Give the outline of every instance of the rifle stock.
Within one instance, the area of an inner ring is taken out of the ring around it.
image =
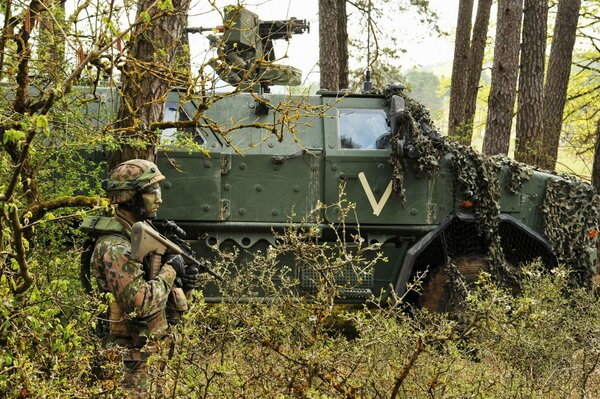
[[[142,222],[137,222],[132,225],[131,243],[132,245],[131,253],[133,259],[139,262],[142,262],[145,256],[150,253],[155,253],[159,255],[164,255],[165,253],[180,254],[183,252],[180,247],[162,235],[147,224]]]

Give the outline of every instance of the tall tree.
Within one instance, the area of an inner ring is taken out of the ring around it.
[[[466,83],[470,46],[470,42],[472,22],[473,0],[460,0],[457,20],[453,64],[451,79],[451,89],[449,109],[449,117],[448,132],[449,136],[457,138],[466,143],[470,143],[470,138],[464,137],[464,118]]]
[[[470,141],[472,137],[474,120],[475,114],[483,61],[487,39],[488,30],[492,0],[478,0],[477,13],[473,29],[465,85],[465,97],[463,118],[464,128],[463,136]]]
[[[149,129],[150,123],[162,121],[164,113],[165,98],[174,77],[183,72],[178,60],[187,23],[190,0],[173,0],[169,8],[168,2],[161,3],[154,0],[141,0],[138,5],[137,19],[146,22],[136,26],[133,30],[128,45],[130,54],[122,71],[122,94],[115,126],[121,141],[121,149],[115,152],[111,160],[113,166],[125,160],[136,158],[155,160],[157,140],[156,133]]]
[[[543,116],[543,97],[545,54],[546,50],[547,30],[548,0],[525,0],[524,9],[519,86],[517,122],[515,160],[534,165],[539,165],[542,152]]]
[[[596,191],[600,193],[600,118],[596,125],[596,134],[594,152],[593,160],[592,179],[592,184]]]
[[[540,166],[551,170],[555,168],[565,105],[571,68],[571,64],[581,4],[581,0],[560,0],[557,13],[546,80],[544,88],[543,101],[543,155],[540,161]]]
[[[319,0],[319,55],[320,77],[320,88],[330,90],[339,90],[340,63],[338,55],[340,46],[338,34],[338,28],[340,24],[337,19],[338,15],[337,10],[337,0]]]
[[[519,48],[520,36],[523,14],[523,0],[498,0],[498,21],[496,30],[491,85],[488,101],[488,112],[483,147],[483,153],[490,155],[500,154],[508,155],[510,135],[512,124],[519,65]]]
[[[346,0],[336,0],[336,9],[337,13],[336,17],[337,21],[337,29],[338,47],[337,54],[339,65],[339,70],[338,85],[339,89],[345,89],[349,87],[349,83],[348,46],[347,19],[348,19],[346,5]]]
[[[330,90],[338,90],[348,88],[348,44],[346,0],[319,0],[319,54],[320,76],[320,88]]]

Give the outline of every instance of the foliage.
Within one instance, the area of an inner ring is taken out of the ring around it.
[[[598,296],[593,291],[572,288],[569,282],[571,278],[563,267],[549,271],[537,262],[525,269],[521,296],[515,297],[496,287],[486,275],[482,282],[482,288],[468,299],[470,312],[485,320],[483,328],[474,334],[473,347],[482,359],[492,359],[496,366],[492,370],[504,369],[504,379],[499,381],[505,388],[529,397],[593,397],[598,381],[598,364],[600,353],[597,348],[598,340]],[[584,319],[588,322],[580,324]]]
[[[453,315],[434,314],[415,308],[402,297],[386,304],[374,300],[357,309],[331,304],[341,291],[350,288],[340,276],[348,270],[358,273],[371,267],[379,255],[377,245],[368,245],[357,235],[344,234],[344,217],[352,217],[353,207],[342,197],[339,205],[341,220],[333,226],[339,233],[339,240],[328,244],[319,241],[318,223],[326,208],[320,207],[301,224],[291,226],[278,237],[278,245],[253,254],[241,264],[239,254],[225,251],[213,266],[227,276],[220,288],[227,300],[224,304],[207,304],[199,291],[177,332],[177,352],[168,362],[160,352],[151,359],[151,371],[156,374],[155,396],[220,398],[233,397],[260,398],[305,397],[309,398],[494,397],[592,398],[600,386],[600,302],[594,290],[573,289],[566,269],[547,270],[538,262],[524,269],[521,293],[516,297],[485,274],[476,287],[468,291],[463,308]],[[4,321],[0,327],[1,346],[0,397],[123,397],[116,383],[120,377],[119,352],[103,344],[93,331],[105,308],[103,300],[85,296],[78,280],[79,237],[73,242],[63,233],[66,226],[38,225],[43,241],[33,242],[41,262],[31,264],[34,274],[41,276],[36,285],[22,296],[13,295],[7,275],[0,276],[0,308]],[[289,255],[316,275],[312,296],[298,296],[298,281],[280,261]],[[267,295],[268,301],[248,300],[259,291]],[[419,290],[418,280],[412,289]]]
[[[600,56],[597,51],[589,50],[575,55],[575,65],[572,71],[567,103],[565,109],[565,116],[561,141],[561,149],[573,156],[580,156],[587,160],[588,169],[583,171],[583,176],[591,176],[590,161],[593,154],[596,137],[596,126],[600,113],[598,106],[600,67],[599,69]]]
[[[564,269],[546,271],[537,263],[526,270],[523,293],[516,298],[493,282],[488,275],[483,276],[479,287],[467,297],[465,310],[453,320],[441,315],[434,315],[418,310],[408,314],[402,306],[380,306],[374,303],[361,309],[349,310],[340,309],[331,319],[320,319],[319,304],[288,298],[277,298],[267,306],[263,304],[234,303],[209,307],[201,302],[194,306],[181,329],[182,350],[169,366],[170,375],[180,375],[176,390],[178,396],[225,397],[235,396],[271,398],[288,397],[330,398],[397,397],[488,397],[503,398],[526,397],[593,397],[600,381],[598,374],[598,322],[599,302],[591,291],[575,290],[568,287],[568,276]]]
[[[0,277],[0,312],[4,321],[0,327],[0,396],[17,398],[38,397],[77,397],[98,395],[113,388],[98,383],[98,376],[118,375],[118,365],[107,361],[108,358],[114,358],[115,354],[105,348],[93,332],[97,318],[103,307],[100,302],[84,295],[78,277],[78,249],[65,250],[69,243],[64,243],[63,229],[45,232],[47,239],[44,243],[46,249],[38,261],[29,263],[33,273],[44,278],[24,295],[16,296],[12,293],[14,283],[8,278],[10,272],[4,272]]]

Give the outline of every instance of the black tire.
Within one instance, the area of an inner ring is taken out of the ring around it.
[[[452,311],[450,301],[450,287],[448,274],[444,264],[433,270],[430,276],[425,282],[423,286],[423,291],[419,299],[419,306],[428,309],[429,311],[439,313]],[[467,285],[472,285],[477,281],[478,277],[481,272],[489,269],[489,265],[485,256],[481,254],[460,257],[452,260],[452,262],[456,267],[463,277]]]

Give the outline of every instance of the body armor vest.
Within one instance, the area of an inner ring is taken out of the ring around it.
[[[139,347],[144,346],[147,336],[164,333],[168,330],[168,325],[165,311],[160,311],[144,318],[132,318],[127,315],[116,301],[112,300],[109,304],[109,335],[114,338],[131,340],[134,346]],[[81,226],[81,230],[96,238],[95,243],[102,237],[110,235],[118,236],[131,242],[131,228],[130,223],[117,215],[113,218],[100,216],[90,217],[85,218]],[[153,279],[160,269],[162,260],[160,255],[154,254],[150,254],[143,262],[146,282]],[[91,263],[91,252],[88,258]],[[95,245],[90,248],[93,251]]]

